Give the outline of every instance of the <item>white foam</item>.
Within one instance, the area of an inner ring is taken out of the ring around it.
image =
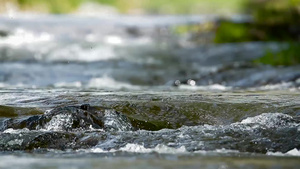
[[[136,144],[126,144],[126,146],[119,149],[122,151],[128,152],[141,153],[149,153],[153,151],[152,149],[145,148],[144,146]]]
[[[100,132],[104,132],[104,131],[101,127],[100,129],[94,128],[91,124],[89,127],[89,131],[95,131]]]
[[[121,37],[117,36],[113,36],[112,35],[105,37],[104,41],[108,44],[115,45],[119,45],[123,44],[123,39],[122,41]]]
[[[52,118],[47,124],[44,128],[46,131],[61,131],[65,128],[71,128],[72,124],[73,124],[72,115],[68,114],[59,114],[57,115],[52,117]]]
[[[133,89],[138,89],[138,87],[136,86],[131,85],[126,83],[117,81],[112,78],[105,75],[104,76],[97,78],[95,78],[91,79],[87,85],[87,87],[92,88],[103,88],[120,89],[124,88]]]
[[[265,154],[272,156],[300,156],[300,150],[299,150],[295,148],[285,153],[279,152],[268,152]]]
[[[283,83],[275,84],[270,84],[260,87],[259,86],[259,90],[277,90],[288,89],[292,87],[293,87],[294,84],[291,82],[281,82]],[[257,90],[256,88],[255,90]]]
[[[293,117],[286,114],[278,113],[264,113],[254,117],[249,117],[241,121],[241,124],[258,124],[263,125],[269,128],[275,127],[279,125],[281,125],[280,126],[289,124],[292,125],[293,123],[288,122],[290,121],[294,118]]]
[[[162,154],[172,154],[187,153],[186,147],[182,146],[178,148],[174,148],[170,147],[160,144],[153,148],[146,148],[142,145],[136,144],[126,144],[126,146],[119,149],[122,151],[128,152],[141,153],[149,153],[154,152]]]
[[[65,82],[59,82],[54,84],[55,87],[74,87],[78,88],[82,87],[82,83],[78,81],[74,82],[69,82],[71,83]]]
[[[99,61],[108,60],[116,58],[116,55],[114,50],[112,46],[105,45],[101,45],[88,48],[84,48],[78,44],[73,44],[65,47],[59,48],[54,50],[47,55],[47,60],[52,61],[75,61],[88,62]]]
[[[20,129],[15,129],[9,128],[3,131],[3,133],[17,134],[26,132],[30,132],[30,130],[26,128]]]
[[[175,148],[169,147],[165,145],[160,144],[153,148],[146,148],[142,145],[130,143],[129,143],[122,147],[118,150],[113,149],[109,150],[104,150],[101,148],[93,148],[89,150],[77,150],[80,151],[96,153],[114,153],[119,151],[123,152],[138,153],[151,153],[155,152],[161,154],[179,154],[188,153],[188,152],[184,146],[178,147],[180,148]]]
[[[220,154],[235,153],[241,153],[237,150],[226,149],[222,148],[223,149],[218,149],[209,151],[203,150],[196,151],[193,153],[204,154],[208,154],[215,153]]]
[[[188,85],[181,85],[180,84],[179,89],[192,90],[205,90],[220,91],[224,91],[232,89],[231,87],[223,86],[225,85],[215,84],[211,84],[213,85],[204,86]]]
[[[299,150],[295,148],[291,150],[286,153],[285,154],[293,156],[300,156],[300,150]]]
[[[130,122],[124,117],[124,120],[122,116],[123,115],[118,114],[116,111],[108,109],[106,109],[104,113],[105,114],[104,119],[104,126],[108,129],[110,129],[120,131],[129,131],[133,128]]]
[[[82,151],[96,153],[113,153],[117,151],[113,149],[109,150],[104,150],[100,148],[93,148],[90,150],[79,150],[77,151]]]
[[[22,45],[29,44],[45,42],[50,41],[54,38],[53,37],[51,34],[44,32],[43,32],[39,34],[35,34],[31,32],[21,28],[18,28],[14,33],[14,34],[9,36],[5,38],[0,38],[0,45],[8,45],[14,47],[18,47]]]

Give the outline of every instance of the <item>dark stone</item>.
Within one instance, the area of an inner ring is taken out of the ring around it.
[[[26,128],[30,130],[36,130],[46,128],[56,127],[60,127],[60,129],[66,131],[74,129],[89,129],[91,126],[95,129],[100,129],[104,127],[104,112],[96,109],[87,104],[79,106],[71,106],[61,107],[55,108],[48,112],[42,115],[38,115],[20,119],[9,119],[4,121],[4,124],[0,130],[0,131],[4,131],[4,130],[9,128],[18,129]]]
[[[4,30],[0,30],[0,37],[7,37],[9,34],[9,32]]]
[[[72,143],[73,145],[75,140],[76,142],[77,136],[73,133],[62,133],[54,132],[50,132],[48,133],[44,133],[40,134],[33,139],[31,140],[23,146],[22,145],[21,149],[28,150],[32,150],[36,148],[37,148],[58,149],[63,150],[70,148],[72,148]]]
[[[19,119],[6,119],[0,127],[0,131],[3,131],[10,128],[15,129],[25,129],[24,131],[20,131],[16,133],[4,132],[0,132],[0,147],[0,151],[24,150],[47,149],[58,149],[63,150],[68,149],[89,148],[97,145],[99,141],[107,139],[105,133],[101,131],[105,130],[110,131],[125,131],[132,130],[133,128],[129,118],[122,113],[108,108],[99,108],[93,107],[88,104],[86,104],[79,106],[72,106],[58,107],[46,112],[42,115],[37,115]],[[32,130],[27,133],[27,129]],[[96,129],[104,129],[102,130],[94,130]]]

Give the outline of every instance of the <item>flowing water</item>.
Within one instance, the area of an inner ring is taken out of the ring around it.
[[[22,14],[13,16],[0,16],[0,168],[179,168],[298,168],[300,164],[300,66],[276,67],[256,64],[252,61],[262,56],[267,51],[278,51],[286,47],[286,44],[271,42],[256,42],[225,44],[212,44],[207,42],[214,35],[209,32],[204,34],[192,32],[176,33],[176,27],[180,25],[203,24],[210,22],[217,22],[217,16],[146,16],[142,17],[124,16],[111,16],[93,17],[66,15],[62,16]],[[232,17],[238,23],[241,18]]]

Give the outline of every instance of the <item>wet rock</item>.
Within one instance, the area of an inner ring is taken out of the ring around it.
[[[55,108],[49,111],[42,115],[32,116],[28,118],[18,119],[9,119],[5,121],[0,131],[3,131],[9,128],[16,129],[21,129],[26,128],[30,130],[38,130],[43,129],[49,131],[67,131],[76,130],[99,129],[107,129],[124,130],[128,130],[132,129],[130,122],[126,116],[121,113],[117,112],[113,110],[109,110],[102,111],[95,108],[87,104],[79,106],[71,106],[61,107]]]
[[[70,149],[89,148],[97,145],[99,141],[106,138],[104,130],[110,132],[134,130],[129,120],[126,116],[119,112],[109,109],[100,110],[87,104],[79,106],[74,106],[58,107],[45,112],[45,114],[33,116],[21,119],[6,119],[0,129],[0,151],[28,150],[41,149],[56,149],[63,150]]]
[[[103,150],[122,150],[122,148],[129,144],[143,145],[146,149],[155,149],[155,147],[162,145],[173,148],[179,148],[184,146],[187,152],[208,151],[214,151],[219,149],[236,150],[240,152],[261,153],[265,154],[269,152],[280,152],[285,153],[296,148],[300,150],[300,141],[299,120],[293,116],[280,113],[267,113],[252,117],[248,117],[240,122],[233,123],[228,125],[211,125],[183,126],[177,129],[164,129],[157,131],[153,131],[141,130],[125,132],[115,132],[115,130],[111,132],[112,126],[120,126],[128,127],[127,125],[120,121],[114,120],[125,118],[126,116],[119,117],[120,113],[113,113],[116,111],[110,110],[104,113],[104,125],[105,131],[99,130],[69,131],[56,131],[34,130],[22,129],[24,130],[7,130],[4,132],[0,132],[0,151],[29,150],[29,151],[38,149],[43,150],[51,149],[58,150],[75,149],[99,148]],[[107,126],[111,130],[105,130]],[[126,130],[121,128],[117,130]]]
[[[126,32],[130,35],[134,37],[138,37],[142,35],[139,29],[140,28],[134,27],[127,27]]]
[[[97,144],[101,137],[100,137],[96,140],[90,136],[86,136],[82,133],[71,132],[41,131],[32,131],[28,132],[24,131],[13,133],[0,133],[0,151],[5,151],[24,150],[28,150],[30,151],[36,149],[56,149],[61,150],[72,149],[85,148],[89,148]]]
[[[68,148],[71,148],[74,143],[72,142],[77,140],[76,134],[72,133],[67,133],[49,132],[45,132],[47,133],[40,134],[35,137],[27,143],[26,143],[24,147],[20,147],[23,148],[26,150],[31,150],[35,148],[40,148],[57,149],[64,150]]]
[[[4,30],[0,30],[0,37],[7,37],[9,34],[9,32]]]

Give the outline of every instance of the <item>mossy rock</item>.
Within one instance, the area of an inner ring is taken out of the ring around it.
[[[266,64],[274,66],[287,66],[296,65],[300,64],[300,43],[291,43],[287,46],[289,47],[284,47],[284,49],[278,52],[273,52],[267,51],[265,55],[262,57],[254,61],[255,63],[262,64]]]
[[[283,24],[291,24],[300,23],[299,16],[300,18],[300,10],[299,12],[300,4],[300,0],[249,0],[246,6],[250,11],[254,17],[256,23],[272,25]]]
[[[251,34],[250,36],[251,29],[249,28],[250,26],[249,24],[241,23],[235,23],[227,21],[221,21],[216,31],[215,42],[216,43],[238,42],[251,41],[253,40]]]

